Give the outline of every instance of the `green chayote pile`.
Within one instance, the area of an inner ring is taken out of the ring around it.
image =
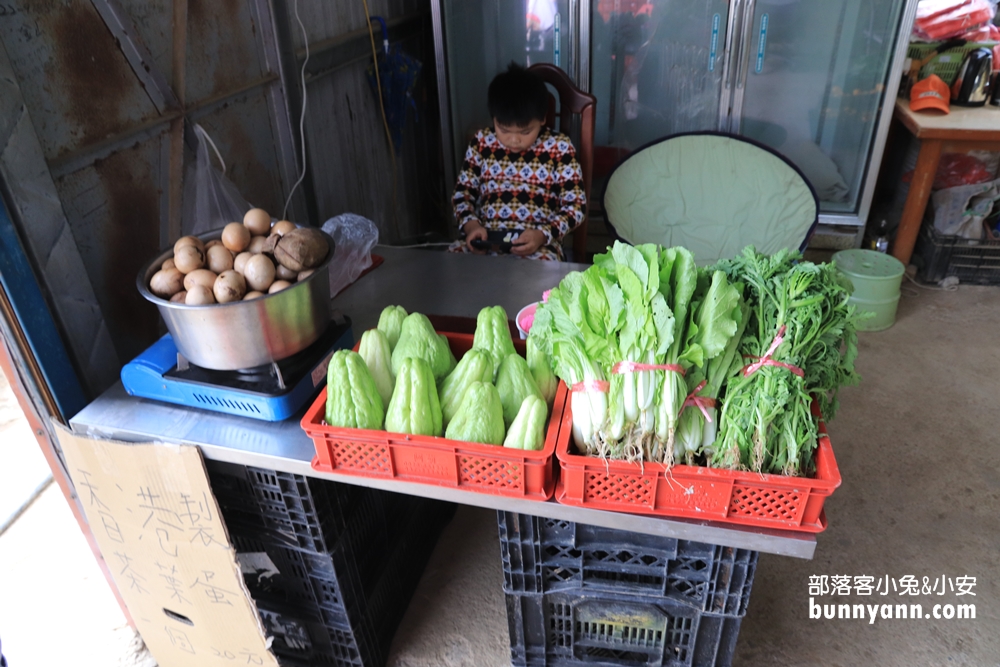
[[[407,312],[402,306],[387,306],[381,314],[377,328],[364,332],[357,353],[343,349],[334,354],[329,365],[326,418],[328,425],[353,428],[378,429],[404,434],[432,436],[527,450],[540,450],[544,447],[545,431],[557,381],[544,352],[529,345],[527,360],[516,352],[504,308],[497,306],[484,308],[479,314],[472,348],[457,361],[447,336],[438,333],[424,314]]]

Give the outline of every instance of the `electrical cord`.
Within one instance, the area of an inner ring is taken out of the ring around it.
[[[302,105],[299,125],[301,145],[301,166],[299,178],[292,187],[286,200],[281,219],[287,219],[287,213],[290,202],[296,190],[304,179],[306,172],[306,143],[304,126],[307,108],[307,92],[305,78],[306,67],[309,60],[309,43],[307,33],[298,11],[298,0],[294,0],[293,4],[294,14],[302,32],[305,49],[305,58],[301,69],[300,76],[302,95]]]
[[[383,244],[387,247],[407,249],[433,247],[443,247],[450,246],[452,242],[429,242],[425,243],[406,245],[395,245]]]
[[[904,274],[908,281],[918,288],[931,291],[958,291],[960,283],[959,277],[951,276],[945,277],[935,286],[921,284],[915,280],[914,275],[916,272],[913,266],[909,266]],[[907,288],[901,288],[900,293],[910,297],[918,297],[920,292]]]
[[[375,44],[374,35],[371,24],[372,20],[368,5],[367,0],[362,0],[367,23],[373,58],[373,69],[375,74],[379,105],[383,126],[386,136],[390,153],[392,168],[392,197],[391,218],[394,232],[397,238],[400,234],[397,216],[397,171],[395,150],[385,111],[377,58],[377,49]]]

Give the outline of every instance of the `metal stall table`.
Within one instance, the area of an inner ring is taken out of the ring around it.
[[[736,526],[722,523],[621,513],[558,504],[555,500],[543,501],[499,496],[421,483],[316,472],[310,465],[315,453],[314,444],[298,424],[304,409],[286,421],[268,422],[163,403],[128,395],[119,382],[70,420],[73,430],[81,435],[130,442],[158,442],[196,445],[207,460],[270,470],[506,512],[508,523],[520,515],[530,522],[533,517],[591,527],[657,536],[665,543],[680,540],[723,548],[811,559],[817,546],[814,534]],[[473,319],[482,306],[500,304],[512,316],[523,306],[538,300],[545,289],[555,286],[567,272],[586,268],[582,265],[522,261],[515,258],[485,258],[409,249],[377,248],[385,262],[334,299],[332,305],[352,319],[356,339],[365,330],[374,326],[384,305],[398,304],[413,312]],[[731,634],[734,644],[739,618]]]

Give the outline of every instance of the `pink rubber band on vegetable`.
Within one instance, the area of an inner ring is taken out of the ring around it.
[[[663,365],[657,364],[646,364],[629,361],[620,361],[613,366],[611,372],[617,374],[640,371],[660,370],[671,371],[679,373],[683,376],[686,372],[682,365],[668,364]]]
[[[750,355],[745,356],[758,360],[742,369],[744,376],[750,376],[761,368],[766,365],[786,368],[799,377],[804,377],[804,371],[796,366],[774,360],[771,357],[783,341],[786,330],[786,326],[782,325],[776,335],[770,346],[763,356],[757,357]]]
[[[682,406],[681,413],[687,406],[695,406],[701,411],[705,419],[709,423],[713,422],[707,409],[717,407],[715,398],[695,396],[707,385],[707,381],[703,380],[686,398]]]
[[[609,391],[610,385],[609,381],[599,380],[587,380],[587,381],[576,383],[571,386],[571,392],[575,393],[591,391],[596,391],[606,393]]]
[[[549,296],[552,290],[553,289],[548,289],[550,290],[545,290],[542,295],[542,301],[543,303],[547,302]]]

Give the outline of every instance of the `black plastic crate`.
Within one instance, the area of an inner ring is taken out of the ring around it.
[[[362,618],[351,624],[323,621],[312,618],[300,608],[263,598],[255,600],[266,636],[273,639],[271,649],[283,667],[326,665],[349,667],[365,667],[380,666],[384,664],[383,652],[378,649],[379,642],[367,618]]]
[[[701,612],[672,600],[581,591],[574,593],[506,593],[512,665],[527,667],[726,667],[731,664],[742,618]]]
[[[274,638],[272,648],[282,665],[333,665],[349,667],[380,667],[384,665],[392,638],[406,610],[442,530],[454,513],[454,505],[436,501],[413,498],[419,509],[406,524],[405,530],[385,562],[384,568],[366,599],[352,606],[336,606],[333,596],[316,605],[275,597],[273,590],[265,592],[251,590],[261,616],[267,635]]]
[[[916,245],[913,261],[918,267],[918,276],[923,282],[936,283],[949,276],[957,277],[961,283],[985,285],[1000,285],[1000,240],[986,240],[976,241],[955,236],[947,236],[940,234],[930,224],[924,224]]]
[[[387,571],[392,571],[391,558],[408,534],[412,523],[433,522],[442,511],[440,502],[401,495],[376,492],[359,502],[339,539],[324,552],[299,549],[283,535],[227,519],[227,528],[238,554],[244,554],[242,561],[247,561],[246,554],[265,553],[279,573],[273,574],[266,570],[243,573],[251,594],[316,611],[314,615],[324,616],[328,612],[354,614],[367,608],[377,585]]]
[[[560,591],[575,592],[591,590],[630,595],[660,597],[693,607],[697,611],[742,616],[746,611],[758,557],[758,552],[592,526],[565,521],[498,511],[498,523],[506,591],[514,593],[548,593]]]
[[[338,539],[345,529],[347,520],[359,502],[374,495],[388,493],[350,485],[309,478],[291,473],[215,461],[205,461],[211,486],[227,524],[237,522],[281,535],[300,548],[321,552]]]

